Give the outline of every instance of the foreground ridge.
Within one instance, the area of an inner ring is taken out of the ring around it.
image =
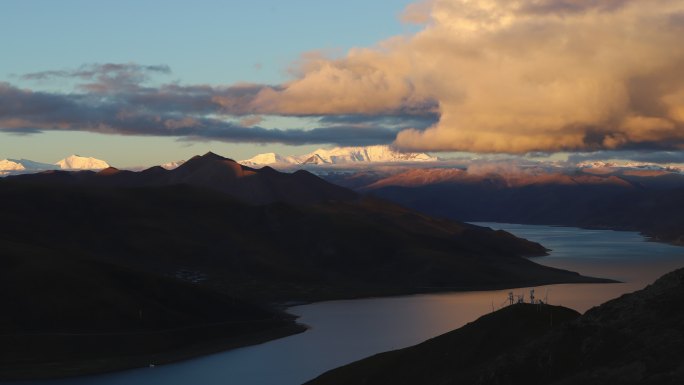
[[[344,384],[488,384],[675,384],[684,381],[684,298],[684,269],[679,269],[662,277],[645,289],[612,300],[590,310],[582,316],[570,309],[547,305],[516,304],[484,316],[465,326],[412,347],[380,354],[331,371],[308,383],[321,385]]]

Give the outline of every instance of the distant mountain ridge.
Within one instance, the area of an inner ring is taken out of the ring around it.
[[[409,162],[427,162],[436,161],[439,159],[424,153],[406,153],[398,151],[387,145],[375,145],[377,146],[353,147],[337,147],[330,149],[319,149],[307,154],[296,156],[284,156],[274,153],[269,153],[259,154],[249,159],[239,161],[239,163],[250,166],[277,165],[331,165],[361,163],[386,163]]]
[[[634,162],[632,161],[628,162],[606,161],[585,161],[577,164],[577,168],[582,169],[604,169],[627,170],[640,170],[659,171],[679,173],[684,173],[684,164],[661,164],[649,162]]]
[[[364,187],[365,190],[373,190],[390,186],[415,187],[445,183],[465,184],[470,185],[486,184],[499,187],[516,187],[550,185],[612,185],[626,187],[632,187],[631,183],[627,180],[614,175],[597,175],[581,173],[573,174],[558,172],[525,172],[509,173],[503,172],[475,173],[464,170],[449,168],[422,168],[420,169],[412,169],[380,179]]]
[[[38,162],[26,159],[6,159],[0,160],[0,175],[16,173],[25,173],[46,171],[53,170],[102,170],[111,166],[105,161],[91,157],[84,157],[77,155],[70,155],[53,164]]]
[[[684,212],[684,175],[674,172],[644,169],[607,169],[603,168],[544,170],[529,169],[509,170],[483,169],[476,173],[469,170],[426,168],[416,168],[389,175],[375,174],[330,174],[325,176],[329,181],[394,202],[427,214],[460,221],[517,223],[559,225],[639,231],[655,240],[684,245],[684,226],[681,219]]]

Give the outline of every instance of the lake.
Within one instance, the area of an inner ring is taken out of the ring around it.
[[[288,311],[299,316],[299,321],[311,327],[307,332],[258,345],[216,354],[170,365],[124,371],[110,374],[61,380],[17,382],[23,384],[50,385],[107,385],[112,384],[141,385],[155,384],[176,385],[224,385],[235,384],[258,385],[300,384],[328,370],[382,351],[409,346],[459,327],[505,304],[509,291],[529,298],[529,287],[513,290],[449,293],[355,300],[332,301],[292,307]],[[637,233],[558,227],[489,223],[477,223],[497,229],[503,229],[521,237],[541,243],[552,250],[549,256],[533,259],[538,263],[580,272],[584,275],[611,278],[625,282],[616,284],[568,284],[535,287],[535,296],[541,299],[548,298],[549,303],[573,308],[581,312],[622,294],[641,289],[665,273],[684,266],[684,247],[649,242]]]

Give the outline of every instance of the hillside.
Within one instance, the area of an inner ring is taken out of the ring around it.
[[[582,316],[569,309],[545,305],[514,305],[484,316],[470,324],[412,347],[380,354],[325,373],[307,384],[394,384],[551,384],[674,384],[684,382],[684,309],[680,306],[684,299],[684,268],[664,276],[643,290],[628,294],[592,309]]]
[[[571,273],[538,265],[520,256],[542,255],[546,250],[538,244],[519,239],[507,233],[431,218],[386,202],[369,199],[359,201],[321,203],[311,206],[297,206],[281,203],[257,206],[242,203],[220,192],[185,185],[137,188],[114,188],[59,185],[42,186],[5,180],[0,182],[0,200],[14,202],[3,211],[4,221],[0,222],[0,238],[44,247],[62,252],[77,252],[98,260],[152,272],[175,276],[183,269],[206,277],[205,283],[230,294],[264,300],[310,300],[425,291],[522,286],[530,284],[597,281]]]
[[[0,304],[0,379],[64,376],[164,363],[200,354],[268,340],[303,331],[303,327],[296,324],[292,316],[229,297],[212,290],[169,278],[119,267],[95,261],[74,251],[6,240],[4,235],[0,241]]]
[[[461,170],[410,170],[403,173],[371,181],[359,190],[400,204],[428,214],[463,221],[481,221],[536,224],[546,224],[639,231],[656,240],[680,244],[684,244],[684,227],[680,219],[684,213],[684,179],[681,175],[669,173],[651,175],[640,172],[628,171],[595,175],[579,171],[567,174],[560,173],[522,174],[504,175],[495,173],[474,175]]]

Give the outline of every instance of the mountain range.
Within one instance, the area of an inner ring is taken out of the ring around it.
[[[433,162],[439,159],[425,153],[408,153],[401,152],[387,145],[375,145],[377,146],[353,147],[337,147],[330,149],[319,149],[307,154],[296,156],[284,156],[273,153],[269,153],[259,154],[249,159],[239,161],[239,163],[249,166],[262,166],[266,165],[283,166],[322,165],[334,165],[368,163],[387,163],[410,162]]]
[[[684,244],[684,226],[680,218],[684,215],[684,176],[677,172],[628,168],[612,168],[564,169],[491,167],[487,165],[465,169],[416,168],[390,174],[368,172],[350,173],[330,173],[323,176],[331,182],[353,188],[360,193],[371,194],[434,216],[445,217],[454,220],[559,225],[639,231],[655,240],[680,244]]]
[[[596,170],[605,172],[609,172],[619,170],[648,170],[680,173],[684,172],[684,165],[680,164],[662,164],[647,162],[638,162],[628,161],[624,162],[612,161],[585,161],[577,164],[577,168],[588,170]]]
[[[124,170],[108,167],[98,172],[90,171],[73,172],[57,171],[47,171],[42,173],[18,175],[9,178],[14,181],[31,181],[39,183],[48,182],[53,184],[116,188],[154,187],[184,185],[223,192],[240,201],[251,204],[264,204],[276,202],[284,202],[294,204],[308,204],[322,201],[355,199],[359,196],[352,191],[325,181],[306,171],[300,170],[291,174],[279,172],[269,167],[254,169],[210,152],[202,156],[196,156],[176,167],[170,170],[157,166],[138,172]]]
[[[90,157],[83,157],[76,155],[71,155],[52,164],[37,162],[25,159],[6,159],[0,160],[0,175],[19,173],[32,173],[50,170],[95,170],[104,169],[110,167],[108,163],[102,160]]]

